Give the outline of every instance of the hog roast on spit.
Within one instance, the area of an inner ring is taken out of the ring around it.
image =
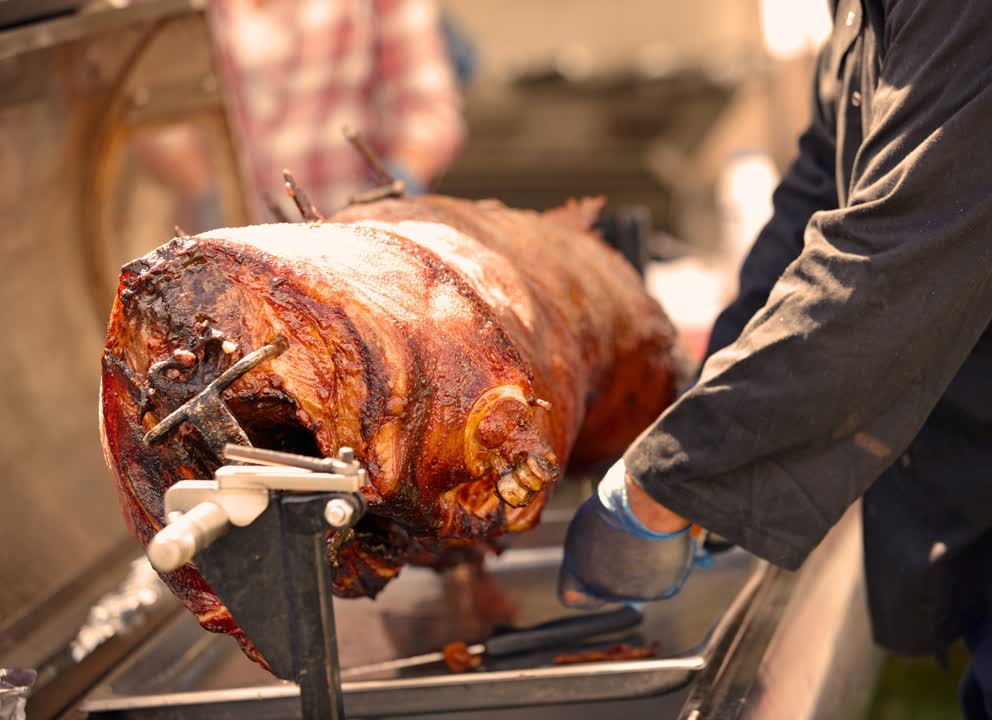
[[[103,447],[130,531],[146,545],[163,524],[163,495],[178,479],[209,478],[222,461],[197,429],[187,423],[149,443],[147,433],[242,357],[262,346],[278,343],[281,350],[233,383],[222,396],[246,440],[261,447],[332,457],[340,446],[351,446],[368,473],[368,514],[354,530],[331,533],[327,546],[336,596],[375,596],[407,563],[442,568],[488,546],[500,535],[533,527],[567,460],[596,461],[618,455],[674,398],[673,328],[632,267],[590,230],[602,203],[588,198],[545,213],[510,209],[498,202],[426,196],[354,205],[322,222],[228,228],[177,238],[123,268],[110,320],[103,363],[100,409]],[[162,576],[206,629],[235,635],[250,656],[252,644],[192,565]]]

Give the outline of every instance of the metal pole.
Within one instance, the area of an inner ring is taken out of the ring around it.
[[[292,609],[291,632],[295,642],[296,679],[300,689],[302,716],[305,720],[345,720],[338,662],[336,636],[331,595],[328,578],[325,534],[328,528],[322,514],[329,497],[325,494],[300,496],[285,496],[281,498],[287,554],[285,560],[287,571],[287,592]],[[317,627],[313,627],[306,619],[321,619]]]
[[[344,720],[343,693],[341,687],[340,668],[333,605],[333,600],[327,575],[328,562],[325,536],[322,532],[313,536],[313,552],[316,582],[319,590],[319,600],[322,616],[323,666],[325,670],[325,685],[330,694],[331,702],[333,706],[331,718]]]

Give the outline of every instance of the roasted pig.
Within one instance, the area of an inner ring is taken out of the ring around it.
[[[155,443],[146,442],[145,434],[245,354],[276,341],[286,348],[236,381],[222,397],[249,441],[257,446],[330,456],[342,445],[352,446],[368,473],[368,514],[354,530],[332,534],[328,546],[335,595],[372,597],[407,563],[443,567],[483,547],[499,535],[533,527],[567,460],[596,461],[616,455],[674,399],[673,329],[633,269],[589,229],[601,204],[589,199],[544,213],[510,209],[497,202],[430,196],[352,206],[324,222],[221,229],[174,240],[124,267],[110,321],[102,369],[101,428],[104,449],[130,530],[145,544],[163,525],[163,493],[179,479],[209,477],[221,462],[197,429],[186,423]],[[191,565],[163,577],[208,629],[239,635],[237,624]]]

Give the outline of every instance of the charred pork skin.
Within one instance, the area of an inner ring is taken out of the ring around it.
[[[222,229],[174,240],[124,267],[110,321],[103,363],[100,422],[104,450],[131,533],[146,544],[163,525],[163,493],[179,479],[210,477],[221,460],[189,422],[151,444],[145,434],[242,357],[273,342],[282,350],[230,385],[222,398],[252,445],[331,457],[341,445],[351,446],[367,471],[369,512],[356,529],[328,536],[334,593],[340,596],[374,596],[407,562],[442,568],[485,547],[500,535],[533,527],[567,460],[594,461],[616,456],[674,398],[673,329],[660,308],[645,292],[633,268],[589,230],[601,203],[589,199],[543,213],[510,209],[497,202],[430,196],[352,206],[323,222]],[[163,576],[206,628],[237,635],[251,654],[250,644],[192,565]]]

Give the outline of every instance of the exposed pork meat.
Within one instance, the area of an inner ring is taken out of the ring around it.
[[[145,544],[162,525],[164,492],[179,479],[211,476],[219,462],[193,427],[185,424],[156,445],[142,441],[152,427],[244,355],[281,337],[287,349],[248,373],[225,392],[224,399],[253,445],[330,456],[342,445],[352,446],[369,473],[369,514],[355,530],[336,534],[328,542],[336,595],[373,597],[407,562],[443,568],[502,534],[532,528],[568,457],[589,462],[618,454],[673,399],[672,327],[630,266],[589,230],[600,203],[586,200],[544,214],[510,209],[495,201],[474,202],[431,195],[353,206],[321,224],[282,224],[223,229],[174,240],[124,267],[109,325],[102,377],[101,428],[104,448],[131,531]],[[236,624],[191,565],[165,575],[166,581],[208,629],[239,634]]]
[[[657,652],[657,646],[654,644],[646,646],[635,646],[625,643],[621,643],[610,646],[604,650],[592,650],[556,655],[551,662],[558,665],[577,664],[601,662],[646,659],[654,657]]]

